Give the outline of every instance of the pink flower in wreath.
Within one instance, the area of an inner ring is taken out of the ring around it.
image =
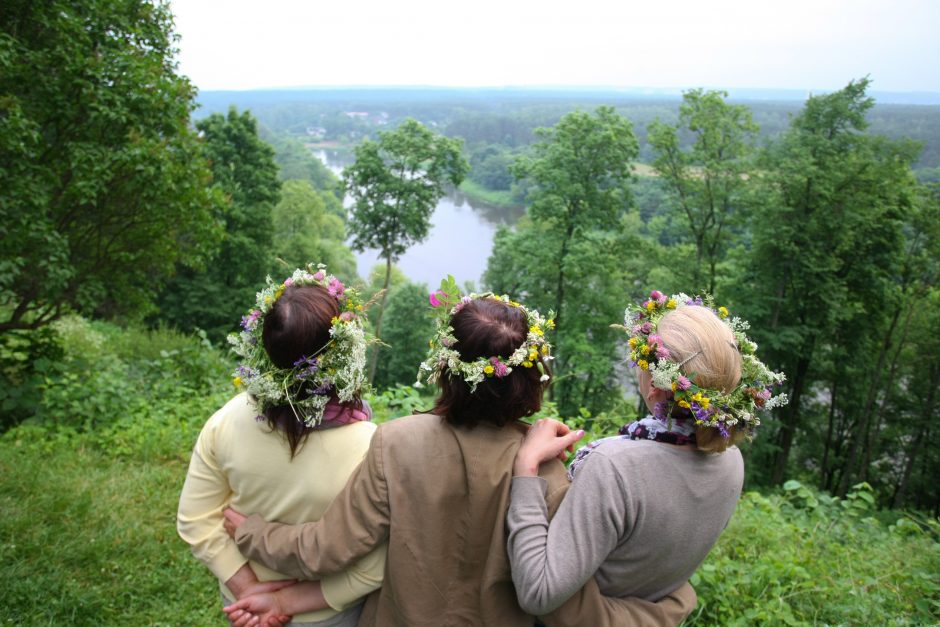
[[[432,307],[440,307],[443,303],[438,297],[439,295],[443,295],[443,292],[439,290],[429,293],[429,301]]]
[[[683,390],[688,390],[691,386],[691,382],[686,376],[680,375],[676,381],[676,385],[678,389]]]
[[[313,275],[314,280],[318,281],[322,281],[325,277],[325,273],[321,270],[320,270]]]
[[[345,287],[338,279],[334,277],[330,282],[327,288],[329,294],[335,298],[340,299],[344,296]]]
[[[493,375],[498,378],[501,378],[505,376],[509,373],[507,366],[500,361],[497,357],[493,357],[489,359],[494,369]]]
[[[653,290],[650,295],[650,299],[661,305],[666,303],[668,299],[666,295],[661,292],[657,290]]]

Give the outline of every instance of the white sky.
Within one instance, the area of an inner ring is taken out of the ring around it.
[[[689,87],[839,89],[852,79],[870,74],[875,91],[940,91],[940,0],[643,0],[478,0],[460,3],[444,0],[170,0],[180,35],[179,70],[203,90],[306,86],[403,85],[467,86],[579,86],[685,88]]]

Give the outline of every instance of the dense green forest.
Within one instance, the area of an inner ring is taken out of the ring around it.
[[[224,343],[264,281],[313,260],[376,298],[369,324],[389,348],[372,355],[372,402],[380,421],[429,408],[431,399],[411,386],[431,332],[426,289],[394,266],[404,251],[426,237],[435,202],[452,186],[525,208],[522,219],[498,230],[481,286],[557,313],[555,380],[546,410],[599,437],[614,431],[640,411],[625,366],[625,338],[610,326],[622,321],[625,304],[643,299],[651,291],[708,293],[750,324],[761,358],[785,374],[789,405],[776,410],[745,449],[747,491],[727,532],[694,579],[701,605],[689,623],[923,624],[940,621],[940,502],[937,403],[940,386],[940,105],[877,104],[867,77],[846,77],[845,88],[799,101],[752,101],[694,88],[673,99],[567,93],[412,92],[201,95],[175,68],[172,16],[166,6],[138,0],[29,3],[15,0],[0,15],[0,366],[0,494],[4,587],[0,595],[0,621],[16,623],[221,623],[210,577],[175,536],[172,523],[189,453],[203,422],[232,392],[228,376],[235,364]],[[355,162],[338,179],[310,151],[318,145],[349,150]],[[379,249],[383,265],[358,270],[352,250]]]

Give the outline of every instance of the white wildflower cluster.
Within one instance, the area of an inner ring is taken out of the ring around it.
[[[660,389],[667,390],[671,390],[672,383],[677,380],[681,373],[679,364],[673,361],[662,360],[649,366],[649,371],[651,375],[653,385]]]

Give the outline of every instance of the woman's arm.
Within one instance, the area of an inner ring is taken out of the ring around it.
[[[246,566],[248,561],[240,552],[234,541],[223,530],[222,508],[230,501],[232,493],[226,476],[222,471],[214,453],[218,431],[221,426],[221,414],[217,413],[206,423],[194,447],[188,471],[180,498],[177,519],[177,529],[181,538],[189,544],[195,557],[204,563],[220,581],[227,582]]]
[[[387,543],[382,543],[374,550],[341,572],[323,577],[320,581],[322,588],[323,597],[328,605],[335,610],[342,611],[362,601],[365,596],[381,587],[383,581],[387,550]]]
[[[550,524],[545,499],[546,482],[538,477],[518,476],[513,479],[507,523],[509,528],[508,549],[513,579],[520,605],[525,611],[537,615],[544,615],[559,607],[591,579],[625,533],[624,498],[613,468],[605,457],[593,454],[584,464]]]
[[[381,426],[375,433],[365,458],[319,521],[300,525],[288,525],[267,522],[256,514],[234,524],[233,538],[244,555],[282,573],[305,579],[315,579],[327,574],[339,572],[363,557],[387,539],[389,524],[388,492],[383,467],[382,434]]]

